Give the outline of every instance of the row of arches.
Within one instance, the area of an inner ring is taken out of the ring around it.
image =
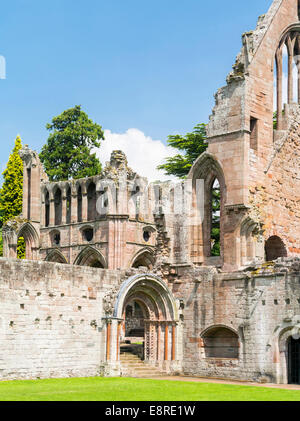
[[[299,79],[300,71],[300,24],[291,26],[282,37],[281,39],[275,55],[275,84],[276,88],[275,91],[277,115],[277,130],[284,130],[284,119],[283,104],[289,104],[296,103],[300,104],[300,77]],[[287,75],[286,86],[284,83],[285,75]]]
[[[75,195],[74,190],[70,185],[65,185],[64,187],[60,187],[60,185],[55,185],[51,192],[46,188],[44,191],[44,225],[47,227],[51,225],[58,226],[64,224],[69,224],[72,222],[82,222],[83,220],[92,221],[96,220],[101,215],[105,215],[108,204],[108,200],[106,196],[106,191],[103,187],[103,191],[96,192],[96,185],[93,181],[89,181],[87,185],[84,185],[85,190],[80,183],[75,186]]]

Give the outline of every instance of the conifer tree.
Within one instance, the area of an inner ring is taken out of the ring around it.
[[[11,219],[21,214],[22,210],[23,188],[23,164],[22,160],[19,155],[19,151],[22,147],[21,139],[18,135],[15,141],[15,146],[9,158],[6,168],[3,173],[3,179],[4,179],[2,187],[0,190],[0,208],[1,220],[2,224],[4,224]]]

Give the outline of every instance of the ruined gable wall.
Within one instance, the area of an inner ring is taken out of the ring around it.
[[[261,182],[250,188],[250,198],[253,210],[263,222],[264,235],[266,239],[273,235],[279,236],[285,244],[289,255],[296,255],[300,253],[300,241],[299,237],[300,227],[300,127],[299,123],[289,134],[287,139],[279,153],[275,157],[270,169]]]
[[[266,168],[273,151],[273,118],[274,96],[274,83],[275,71],[274,66],[276,50],[278,46],[282,32],[291,24],[298,22],[298,2],[294,0],[283,0],[277,9],[275,14],[269,21],[266,16],[263,22],[269,25],[263,37],[248,69],[249,76],[247,76],[246,90],[245,117],[248,126],[251,117],[258,118],[258,145],[257,150],[249,149],[249,182],[252,186],[263,181]],[[250,144],[250,135],[247,140]]]

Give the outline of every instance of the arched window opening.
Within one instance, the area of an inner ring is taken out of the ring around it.
[[[78,222],[82,222],[82,190],[81,186],[79,186],[77,192],[77,218]]]
[[[219,179],[215,179],[212,186],[211,193],[211,233],[210,237],[211,243],[211,256],[220,256],[221,254],[220,240],[221,224],[221,195],[220,184],[218,180]]]
[[[51,238],[51,242],[52,246],[59,246],[61,241],[61,239],[60,232],[58,231],[53,231],[55,232],[51,232],[50,237]]]
[[[61,225],[62,223],[62,197],[61,190],[58,188],[55,193],[54,197],[55,213],[55,225]]]
[[[271,236],[267,241],[265,245],[266,262],[267,261],[273,261],[279,259],[277,258],[282,258],[287,257],[287,251],[285,245],[281,239],[277,236]]]
[[[94,236],[94,230],[92,228],[88,228],[84,230],[83,233],[84,240],[89,241],[87,242],[91,242],[93,240]]]
[[[275,109],[273,125],[275,130],[284,130],[287,128],[286,117],[284,112],[285,108],[285,104],[300,103],[300,81],[298,76],[300,73],[300,33],[298,28],[294,28],[284,35],[280,43],[276,52],[274,70],[274,109]]]
[[[96,186],[94,183],[90,183],[90,184],[87,191],[88,199],[88,220],[91,221],[95,220],[96,218]]]
[[[69,187],[67,191],[66,200],[66,220],[67,224],[70,224],[71,222],[71,208],[72,204],[71,195],[71,188]]]
[[[203,338],[205,353],[206,358],[214,358],[235,359],[239,359],[239,340],[238,336],[234,332],[229,329],[222,327],[217,327],[211,329],[204,334]]]
[[[148,270],[152,270],[154,266],[154,258],[151,253],[150,251],[146,251],[144,252],[143,252],[136,257],[132,265],[132,268],[138,268],[136,269],[143,267],[147,268]]]
[[[17,258],[23,260],[21,259],[26,259],[26,243],[24,237],[20,236],[18,239],[17,244]]]
[[[92,267],[95,268],[104,268],[106,267],[106,263],[104,258],[99,251],[94,248],[90,246],[87,246],[78,256],[75,261],[75,265]]]
[[[137,342],[141,341],[141,338],[144,339],[145,330],[144,326],[144,322],[145,316],[141,307],[138,302],[134,301],[126,306],[125,317],[125,337],[131,341],[131,343]]]
[[[45,198],[45,226],[48,227],[50,223],[50,199],[49,192],[47,192]]]

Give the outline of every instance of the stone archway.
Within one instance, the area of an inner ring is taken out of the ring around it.
[[[106,319],[107,324],[106,335],[106,353],[107,363],[112,367],[120,366],[120,349],[122,341],[129,338],[126,334],[126,323],[128,329],[128,320],[126,320],[126,310],[135,303],[138,304],[138,308],[140,313],[140,326],[137,338],[144,342],[144,362],[152,366],[163,369],[167,372],[178,371],[179,362],[181,353],[179,349],[179,339],[181,336],[179,319],[177,306],[172,294],[167,285],[158,277],[154,275],[135,275],[123,283],[116,299],[113,316]]]

